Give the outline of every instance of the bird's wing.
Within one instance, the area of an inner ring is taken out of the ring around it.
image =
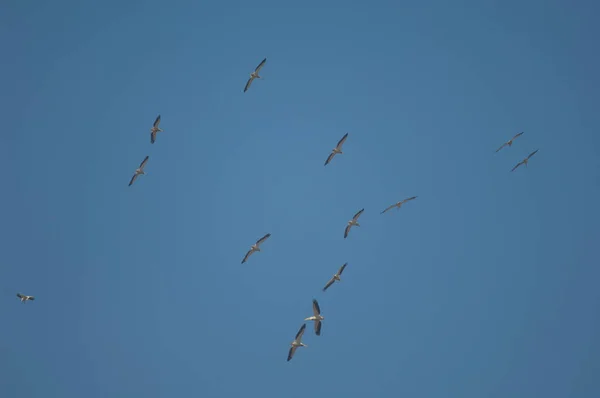
[[[139,174],[135,173],[134,174],[131,179],[129,183],[129,186],[131,186],[134,182],[136,179],[138,175]]]
[[[417,196],[414,196],[403,200],[402,203],[405,203],[409,201],[413,200],[417,198]]]
[[[356,213],[353,217],[354,220],[357,220],[360,216],[364,210],[364,208],[362,209]]]
[[[266,62],[267,58],[266,58],[264,59],[263,59],[257,67],[256,66],[255,73],[258,73],[262,67],[263,67]]]
[[[23,298],[23,295],[19,293],[18,293],[15,295],[19,298]]]
[[[251,84],[254,79],[254,77],[250,77],[247,82],[245,86],[244,91],[245,93],[248,90],[251,85]]]
[[[347,132],[339,141],[337,145],[336,144],[336,148],[341,149],[343,145],[347,138],[348,134]]]
[[[151,132],[151,143],[152,145],[155,141],[157,133],[157,131],[153,130]]]
[[[249,257],[254,251],[251,248],[246,254],[243,259],[241,263],[242,263],[242,264],[246,262]]]
[[[333,159],[336,154],[335,152],[332,152],[328,157],[326,160],[325,164],[324,164],[325,166]]]
[[[526,158],[528,159],[530,158],[537,153],[539,149],[534,151]]]
[[[256,242],[257,247],[258,246],[268,239],[271,235],[272,234],[268,233],[265,235]]]
[[[300,328],[295,337],[295,340],[299,341],[304,333],[306,327],[306,323],[304,323]]]
[[[287,361],[290,361],[292,359],[297,348],[296,346],[292,346],[289,351],[287,359]]]
[[[393,204],[391,205],[380,213],[381,214],[383,214],[389,210],[396,206],[396,204]]]
[[[144,160],[141,163],[139,167],[139,168],[143,170],[146,164],[149,159],[149,156],[146,156]]]
[[[341,267],[338,272],[338,276],[341,276],[344,270],[348,263],[344,263]]]
[[[316,316],[320,314],[320,308],[318,303],[316,299],[313,299],[312,304],[313,302],[313,312],[315,316]]]
[[[511,172],[515,170],[522,164],[524,163],[522,161],[520,162],[515,166],[514,167],[511,171]]]
[[[351,225],[347,225],[345,229],[344,236],[344,238],[347,238],[349,231],[351,227]]]
[[[154,122],[153,127],[157,128],[159,125],[161,120],[161,116],[159,115],[158,115]]]
[[[505,143],[495,151],[496,153],[507,145],[507,143]]]
[[[511,139],[511,141],[517,138],[523,134],[525,132],[521,132],[517,134]]]
[[[314,325],[315,330],[315,334],[318,336],[320,336],[322,323],[321,321],[316,321]]]
[[[35,300],[35,297],[34,296],[27,296],[29,300],[33,300],[31,301]]]
[[[335,282],[335,278],[331,278],[327,283],[323,289],[323,291],[325,291]]]

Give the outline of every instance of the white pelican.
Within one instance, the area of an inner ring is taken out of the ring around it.
[[[347,237],[352,226],[360,226],[360,225],[357,221],[360,215],[361,215],[364,210],[364,208],[363,208],[355,214],[353,218],[349,221],[348,221],[344,234],[344,238],[348,238]]]
[[[250,255],[257,251],[261,251],[260,247],[258,247],[272,235],[268,232],[266,235],[261,238],[253,245],[252,245],[250,249],[246,254],[241,263],[243,263],[242,264],[246,262]]]
[[[141,162],[140,166],[136,169],[134,174],[131,179],[129,185],[130,186],[132,185],[139,175],[143,175],[145,174],[144,169],[149,158],[149,156],[146,156],[144,160]]]
[[[520,165],[524,164],[527,166],[529,159],[538,152],[539,148],[538,150],[536,150],[530,154],[529,153],[528,157],[523,160],[516,165],[511,171],[511,172],[517,169]]]
[[[152,144],[155,142],[156,138],[158,132],[162,132],[163,130],[159,128],[159,125],[161,120],[161,116],[159,115],[158,115],[154,122],[153,126],[150,131],[151,131],[151,142]]]
[[[297,333],[295,337],[294,341],[291,342],[291,347],[289,351],[287,361],[290,361],[294,355],[297,348],[301,346],[304,347],[308,347],[307,345],[301,342],[302,337],[305,330],[306,324],[303,324]]]
[[[417,196],[413,196],[413,197],[408,198],[396,203],[391,205],[380,213],[381,214],[383,214],[394,207],[395,207],[399,210],[402,205],[403,204],[409,201],[413,200],[418,197]]]
[[[512,138],[508,141],[506,142],[499,148],[494,152],[497,152],[499,151],[506,146],[512,147],[513,141],[524,133],[525,132],[521,132],[517,134]]]
[[[245,93],[249,88],[255,78],[262,78],[259,74],[260,69],[263,67],[266,62],[267,58],[266,58],[261,61],[261,62],[256,68],[250,75],[250,77],[248,80],[244,89]]]
[[[322,322],[320,322],[324,320],[324,317],[320,315],[320,308],[318,303],[316,299],[313,299],[312,303],[313,305],[313,316],[305,318],[305,321],[314,321],[315,335],[320,336]]]
[[[347,139],[348,133],[346,133],[339,141],[335,148],[333,149],[331,154],[328,157],[324,165],[326,166],[334,157],[337,154],[342,154],[342,147],[346,139]]]
[[[323,291],[325,291],[336,281],[341,281],[341,278],[340,278],[344,270],[347,265],[347,263],[344,263],[341,267],[327,283],[323,289]]]
[[[36,298],[33,296],[29,296],[23,295],[19,293],[16,294],[16,296],[21,299],[19,300],[23,303],[24,303],[29,300],[33,301]]]

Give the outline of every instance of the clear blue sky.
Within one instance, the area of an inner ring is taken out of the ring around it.
[[[83,1],[35,2],[7,0],[0,18],[2,128],[0,166],[3,181],[0,265],[0,396],[25,398],[188,397],[507,398],[591,398],[600,397],[599,222],[600,178],[598,5],[591,1],[317,2]],[[311,310],[311,298],[318,298],[325,320],[320,338],[308,324],[303,347],[286,363],[289,343]],[[266,56],[263,79],[242,93],[248,74]],[[239,263],[251,244],[268,231],[273,235],[243,266]],[[324,167],[329,152],[345,132],[350,133],[343,154]],[[349,262],[342,279],[325,293],[320,290],[342,263]],[[343,239],[344,224],[362,207],[361,225]],[[148,154],[147,174],[128,187],[132,172]],[[386,206],[411,195],[419,196],[400,210],[379,214]],[[151,146],[149,130],[158,113],[164,130]],[[539,147],[529,166],[510,173],[514,164]],[[497,147],[521,130],[525,132],[511,147],[494,154]],[[19,292],[37,297],[23,306],[14,295]]]

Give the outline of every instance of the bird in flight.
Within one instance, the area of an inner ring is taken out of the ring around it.
[[[381,214],[383,214],[389,210],[395,207],[399,210],[402,205],[407,202],[415,199],[418,196],[414,196],[409,198],[408,198],[391,205],[380,213]]]
[[[151,131],[151,142],[152,144],[155,142],[156,138],[158,132],[162,132],[163,130],[159,128],[159,125],[161,120],[161,116],[159,115],[158,115],[154,122],[153,126],[150,131]]]
[[[347,265],[347,263],[344,263],[341,267],[327,283],[323,289],[323,291],[325,291],[336,281],[341,281],[341,278],[340,278],[344,270]]]
[[[320,308],[318,303],[316,299],[312,299],[313,312],[313,316],[305,318],[305,321],[314,321],[315,334],[320,337],[322,322],[324,318],[320,313]]]
[[[324,165],[326,166],[334,157],[337,154],[342,154],[342,147],[347,138],[348,134],[347,132],[339,141],[338,143],[326,160]]]
[[[364,208],[363,208],[355,214],[351,220],[349,220],[345,229],[344,236],[346,239],[352,226],[360,226],[360,225],[357,221],[360,216],[364,210]]]
[[[529,159],[538,152],[539,148],[538,150],[536,150],[530,154],[524,159],[515,166],[514,167],[511,171],[511,172],[515,170],[520,166],[523,164],[524,164],[527,166]]]
[[[145,168],[147,162],[149,158],[149,156],[146,156],[144,160],[141,163],[139,167],[135,170],[134,174],[131,179],[129,185],[130,186],[132,185],[139,175],[143,175],[147,173],[144,172],[144,166]]]
[[[304,347],[308,347],[307,345],[301,342],[301,340],[305,330],[306,324],[303,324],[297,333],[294,340],[290,343],[291,347],[288,354],[287,361],[290,361],[294,355],[297,348],[301,346]]]
[[[16,294],[16,296],[21,299],[19,300],[23,303],[24,303],[29,300],[33,301],[35,298],[36,297],[32,296],[23,295],[19,293]]]
[[[246,254],[241,263],[245,263],[251,254],[255,253],[253,252],[261,251],[260,247],[259,246],[267,240],[271,235],[272,234],[268,233],[266,235],[261,238],[253,245],[251,247]]]
[[[512,138],[508,141],[506,142],[500,147],[495,151],[496,153],[506,146],[512,146],[514,140],[523,134],[525,132],[521,132],[517,134]]]
[[[259,72],[266,62],[267,58],[264,58],[256,68],[250,75],[250,77],[248,80],[244,89],[245,93],[250,87],[252,83],[255,78],[261,78],[263,77],[259,76]]]

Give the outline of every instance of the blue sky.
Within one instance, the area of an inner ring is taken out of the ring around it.
[[[3,130],[0,163],[3,178],[0,279],[0,396],[59,398],[99,397],[332,397],[583,398],[600,396],[598,255],[600,176],[598,15],[599,6],[593,2],[537,1],[324,2],[66,1],[52,3],[7,1],[0,19]],[[320,338],[308,324],[303,347],[286,363],[289,344],[311,309],[311,298],[318,298],[325,320]],[[242,93],[248,74],[266,56],[263,79]],[[251,244],[268,232],[273,236],[243,266],[239,263]],[[342,282],[321,293],[321,288],[344,261],[348,263]],[[323,167],[329,152],[347,131],[344,153]],[[343,240],[345,222],[364,206],[360,224]],[[147,175],[127,186],[134,169],[148,155]],[[151,146],[149,128],[159,113],[164,131]],[[414,194],[418,199],[380,216],[386,206]],[[534,149],[540,149],[527,168],[509,170]],[[511,147],[494,154],[495,149],[519,131],[525,132]],[[37,296],[35,302],[19,303],[16,292]]]

